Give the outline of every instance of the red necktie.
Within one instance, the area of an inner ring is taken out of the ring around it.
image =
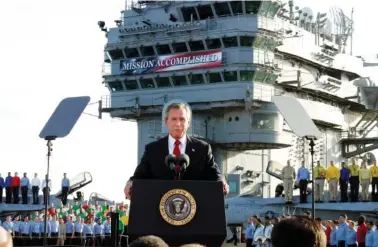
[[[176,140],[174,144],[175,145],[174,147],[173,154],[177,157],[179,157],[181,153],[180,149],[179,145],[180,147],[180,143],[181,144],[179,140]],[[180,168],[180,167],[177,163],[175,169],[177,174],[178,172],[179,174]]]

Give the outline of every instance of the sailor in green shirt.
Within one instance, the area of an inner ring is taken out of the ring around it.
[[[350,178],[349,180],[351,193],[350,191],[350,198],[351,202],[356,202],[358,201],[359,193],[359,187],[360,183],[359,178],[359,172],[360,168],[359,167],[356,163],[355,159],[352,159],[352,165],[351,165],[348,167],[350,171]]]
[[[323,202],[324,186],[325,182],[326,172],[325,168],[320,164],[320,161],[317,161],[317,165],[314,168],[315,189],[315,202]]]

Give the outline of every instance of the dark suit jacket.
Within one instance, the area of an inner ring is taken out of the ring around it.
[[[215,163],[210,144],[196,138],[187,136],[186,150],[185,153],[190,157],[190,163],[185,173],[182,178],[184,180],[196,180],[219,181],[223,178],[216,163]],[[140,163],[136,169],[134,175],[129,180],[142,179],[171,180],[174,179],[173,173],[165,163],[165,158],[169,153],[168,140],[168,136],[167,136],[157,141],[155,141],[146,145],[145,150]]]

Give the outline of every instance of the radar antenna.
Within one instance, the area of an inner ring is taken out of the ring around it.
[[[353,29],[353,20],[346,16],[340,7],[334,7],[330,9],[330,15],[334,25],[333,33],[336,37],[336,41],[339,45],[339,52],[345,53],[345,49],[347,45],[348,37],[352,35]]]

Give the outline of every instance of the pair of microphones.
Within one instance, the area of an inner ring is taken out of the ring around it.
[[[189,156],[185,154],[181,154],[181,155],[177,157],[177,156],[173,154],[170,154],[166,156],[165,161],[166,164],[175,175],[176,177],[181,178],[182,174],[183,171],[184,173],[189,166],[190,162]]]

